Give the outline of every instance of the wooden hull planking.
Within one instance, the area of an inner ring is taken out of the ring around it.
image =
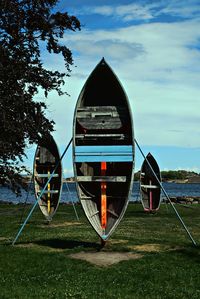
[[[116,228],[123,216],[127,207],[129,197],[132,190],[133,177],[134,173],[134,139],[131,113],[127,97],[118,79],[103,58],[88,78],[79,96],[75,110],[73,129],[73,161],[77,192],[86,216],[92,226],[96,232],[104,241],[108,239],[111,234]]]
[[[39,197],[47,182],[55,168],[57,164],[58,166],[42,196],[38,202],[40,208],[42,212],[48,221],[51,221],[53,216],[55,213],[58,207],[62,189],[62,167],[59,152],[56,143],[51,135],[49,138],[42,141],[37,147],[34,160],[34,182],[35,196],[37,200]]]
[[[161,195],[161,190],[160,185],[157,180],[146,160],[147,159],[160,182],[161,182],[161,176],[159,167],[156,161],[153,156],[149,153],[143,163],[141,168],[140,181],[140,195],[142,204],[145,211],[150,212],[154,212],[158,210],[160,205]]]

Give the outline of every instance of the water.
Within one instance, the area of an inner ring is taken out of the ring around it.
[[[171,197],[185,196],[189,197],[196,196],[200,196],[200,184],[187,184],[167,183],[163,183],[163,186],[168,195]],[[0,187],[0,201],[3,201],[15,203],[15,204],[20,203],[25,203],[23,202],[31,203],[35,202],[35,197],[33,191],[30,191],[27,195],[27,192],[23,191],[21,197],[16,197],[9,189],[4,187]],[[75,183],[68,183],[68,189],[66,183],[64,183],[63,186],[61,197],[61,202],[77,202],[78,200],[77,194],[76,192]],[[139,201],[140,199],[139,186],[139,182],[134,182],[133,188],[131,196],[130,201]],[[165,198],[164,194],[162,194],[162,198],[164,199]]]

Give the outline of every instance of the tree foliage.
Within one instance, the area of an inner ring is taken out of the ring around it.
[[[162,171],[161,174],[163,180],[185,180],[192,177],[197,176],[198,176],[198,174],[192,171],[180,170],[170,170],[168,171]]]
[[[0,134],[0,183],[12,182],[12,186],[17,190],[17,185],[21,180],[20,173],[23,169],[18,166],[18,161],[23,161],[25,154],[25,149],[27,144],[37,143],[53,129],[54,122],[45,118],[46,105],[44,101],[40,102],[34,101],[34,96],[38,93],[39,89],[44,91],[44,96],[47,97],[50,91],[56,90],[59,95],[63,94],[62,88],[65,76],[70,76],[70,67],[73,63],[72,54],[69,48],[59,42],[66,30],[75,31],[81,28],[79,21],[75,16],[71,16],[67,13],[55,12],[51,12],[59,0],[1,0],[0,3],[0,125],[1,129]],[[62,54],[66,68],[66,72],[60,72],[57,70],[49,70],[44,67],[41,56],[41,44],[46,47],[47,52],[57,54]]]
[[[161,171],[161,172],[162,181],[175,180],[182,180],[191,179],[189,178],[200,176],[200,174],[197,173],[192,171],[180,170],[169,170],[167,171]],[[139,171],[135,173],[134,178],[135,181],[139,181],[140,179],[140,171]]]

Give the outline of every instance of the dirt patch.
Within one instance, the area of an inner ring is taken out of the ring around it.
[[[5,241],[9,239],[5,237],[0,237],[0,241]]]
[[[79,259],[87,261],[98,266],[106,267],[120,262],[123,261],[133,259],[138,259],[143,257],[141,256],[143,255],[134,253],[126,252],[79,252],[81,253],[77,253],[69,255],[71,257],[75,259]]]
[[[36,246],[34,243],[21,243],[19,244],[15,244],[16,247],[27,248],[37,247]]]
[[[119,240],[112,240],[112,241],[110,241],[111,244],[125,244],[128,243],[128,240],[120,240],[120,239]],[[109,242],[109,241],[108,241]]]
[[[153,244],[146,244],[142,245],[138,245],[128,246],[128,248],[135,251],[144,252],[161,252],[173,250],[177,250],[179,249],[178,247],[176,248],[169,245]]]

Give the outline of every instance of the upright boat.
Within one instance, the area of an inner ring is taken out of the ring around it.
[[[124,215],[132,189],[134,170],[134,137],[131,113],[127,97],[117,77],[103,58],[88,78],[80,94],[75,108],[73,128],[73,162],[76,185],[79,198],[86,216],[93,228],[103,241],[106,241],[117,226]]]
[[[51,175],[52,177],[38,202],[41,210],[44,215],[49,222],[55,213],[58,206],[61,194],[62,184],[62,167],[59,152],[56,144],[52,136],[49,137],[41,141],[36,150],[34,161],[34,181],[35,195],[37,200]],[[56,169],[53,175],[52,174],[56,166]]]
[[[151,153],[148,153],[143,163],[141,168],[140,179],[140,189],[141,199],[143,206],[144,210],[150,212],[154,212],[158,210],[160,205],[161,195],[161,190],[159,182],[161,182],[161,176],[159,167],[155,159],[152,155]],[[154,174],[155,173],[158,179],[158,181],[156,178]],[[150,163],[151,167],[149,165]]]

